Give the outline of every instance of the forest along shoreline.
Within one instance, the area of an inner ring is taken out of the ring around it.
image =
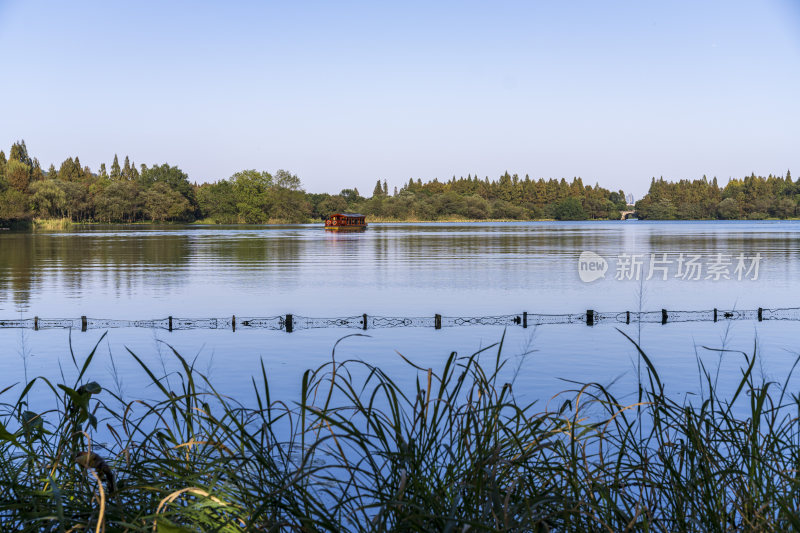
[[[298,175],[282,169],[273,173],[251,169],[211,183],[194,184],[183,170],[168,163],[138,166],[126,155],[122,165],[116,153],[108,168],[104,162],[95,170],[81,164],[79,157],[68,157],[57,169],[53,163],[45,172],[38,159],[30,155],[24,141],[13,143],[8,156],[0,150],[0,228],[20,228],[65,229],[73,223],[111,223],[168,222],[226,224],[308,223],[318,221],[335,212],[360,212],[371,222],[444,222],[582,220],[619,220],[625,212],[644,220],[724,220],[795,219],[800,213],[800,183],[793,181],[791,174],[761,176],[751,175],[720,185],[716,177],[674,181],[652,178],[648,194],[636,202],[622,190],[614,191],[595,185],[585,185],[582,178],[533,178],[505,172],[495,180],[470,174],[445,180],[412,178],[391,190],[386,180],[377,180],[371,196],[365,197],[355,188],[342,188],[338,194],[306,192]]]

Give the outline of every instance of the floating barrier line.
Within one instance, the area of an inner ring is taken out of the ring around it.
[[[297,330],[338,328],[366,330],[370,329],[408,327],[432,327],[436,329],[471,326],[519,326],[523,328],[542,325],[584,324],[588,326],[607,324],[655,323],[711,322],[745,320],[758,321],[800,321],[800,308],[759,308],[748,310],[729,310],[717,309],[697,311],[674,311],[666,310],[642,312],[635,311],[603,312],[588,310],[583,313],[561,314],[540,314],[524,312],[519,314],[472,317],[452,317],[439,315],[415,317],[398,317],[374,316],[365,314],[345,317],[317,318],[290,314],[266,317],[186,318],[168,317],[159,319],[139,320],[99,319],[83,316],[79,318],[29,318],[0,320],[0,328],[17,328],[38,330],[49,329],[78,329],[85,331],[92,329],[134,328],[159,329],[170,331],[203,329],[216,330],[259,329],[292,332]]]

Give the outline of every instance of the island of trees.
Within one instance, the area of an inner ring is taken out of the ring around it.
[[[214,183],[194,184],[180,168],[167,164],[138,166],[126,155],[122,164],[116,154],[109,166],[104,163],[95,171],[81,164],[79,157],[69,157],[57,168],[51,164],[46,172],[29,152],[23,140],[12,144],[8,156],[0,150],[0,224],[8,226],[38,219],[64,219],[75,222],[126,223],[149,221],[204,222],[229,224],[296,223],[322,219],[334,212],[358,211],[375,220],[420,221],[453,220],[534,220],[538,219],[577,220],[619,219],[622,211],[630,210],[623,190],[611,191],[600,186],[584,185],[581,179],[533,179],[506,172],[495,180],[470,175],[443,181],[414,179],[390,192],[386,181],[378,180],[370,197],[363,197],[355,187],[336,194],[305,192],[298,176],[282,169],[274,173],[246,169]],[[785,177],[752,175],[720,187],[715,179],[683,180],[676,182],[652,179],[649,193],[635,205],[636,215],[644,219],[691,219],[788,218],[797,216],[800,190],[788,171]]]
[[[636,203],[637,217],[644,219],[682,219],[686,220],[701,219],[762,219],[773,218],[784,219],[797,217],[800,198],[800,182],[792,182],[791,171],[787,171],[784,177],[771,175],[765,177],[752,174],[741,179],[732,179],[724,187],[720,187],[716,178],[709,180],[705,175],[701,179],[670,182],[662,178],[652,179],[648,194]]]

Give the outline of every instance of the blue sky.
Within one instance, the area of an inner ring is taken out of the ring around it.
[[[117,153],[144,164],[167,162],[182,167],[195,182],[218,180],[244,168],[291,170],[300,176],[307,190],[334,192],[353,185],[368,194],[379,177],[396,186],[410,179],[473,174],[496,177],[506,171],[534,177],[582,177],[585,181],[644,195],[651,176],[686,178],[717,175],[722,181],[747,174],[800,173],[800,8],[798,0],[729,1],[402,2],[21,2],[0,0],[0,49],[3,61],[0,82],[0,148],[22,137],[45,168],[75,154],[94,169]]]

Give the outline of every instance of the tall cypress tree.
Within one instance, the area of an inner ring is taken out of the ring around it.
[[[8,162],[17,161],[25,165],[28,173],[27,180],[29,182],[33,174],[33,162],[30,157],[24,140],[20,140],[12,144],[8,160]],[[17,168],[16,174],[18,180],[19,169]]]
[[[379,197],[383,195],[383,189],[381,183],[382,182],[378,179],[372,194],[373,197]]]
[[[51,164],[48,170],[48,171],[47,175],[48,179],[54,180],[58,179],[58,174],[56,169],[54,165],[52,164]]]
[[[125,157],[124,164],[122,172],[122,177],[126,180],[130,180],[132,179],[131,172],[131,167],[129,159],[130,158],[126,155]]]
[[[108,175],[105,163],[101,163],[99,170],[99,177],[102,179],[108,179]]]
[[[26,145],[24,139],[13,144],[9,155],[9,160],[15,160],[32,167],[32,162],[28,153]]]
[[[31,170],[31,179],[35,181],[39,181],[44,180],[44,174],[39,163],[38,158],[34,158]]]
[[[78,177],[76,172],[74,162],[72,156],[62,162],[60,169],[58,173],[59,178],[63,181],[77,181]]]
[[[382,190],[383,196],[388,197],[388,187],[387,182],[384,178],[383,184],[383,188]]]
[[[111,167],[110,176],[111,180],[121,180],[121,171],[119,163],[117,154],[115,154]]]
[[[0,179],[3,179],[5,175],[5,169],[7,161],[6,158],[4,151],[0,151]]]

